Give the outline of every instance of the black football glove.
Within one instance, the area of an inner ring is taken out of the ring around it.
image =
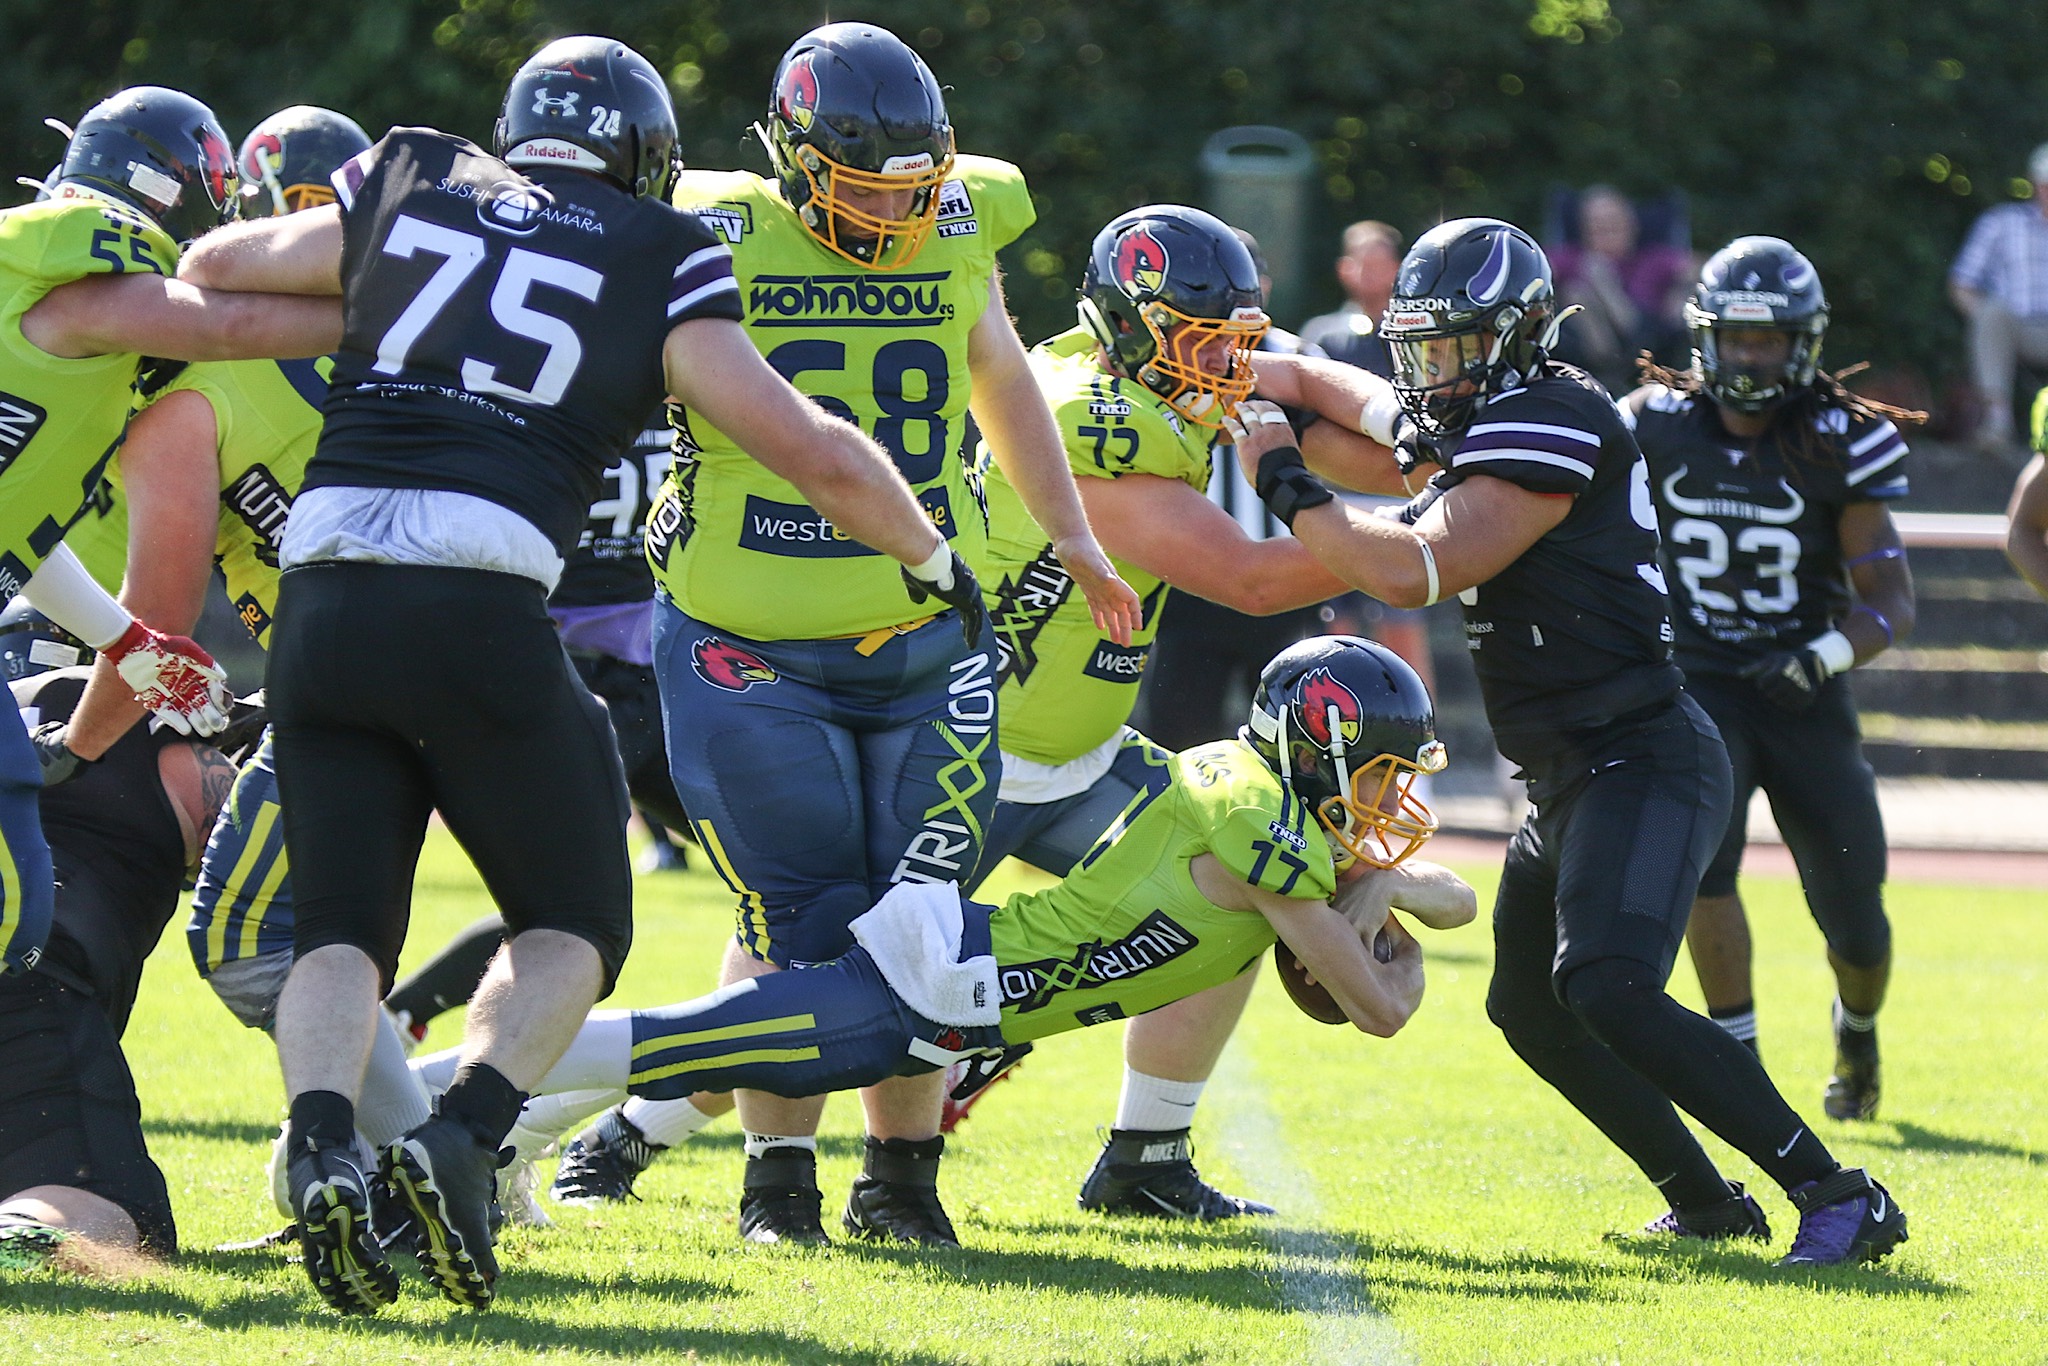
[[[59,719],[41,723],[30,732],[30,738],[41,766],[43,787],[59,786],[77,776],[89,762],[68,746],[68,723]]]
[[[952,550],[940,582],[931,582],[918,578],[907,565],[900,568],[911,602],[920,605],[933,595],[959,612],[963,635],[969,650],[977,648],[986,620],[986,613],[977,577],[956,550]]]
[[[1775,652],[1758,660],[1743,670],[1740,676],[1752,682],[1767,699],[1779,707],[1794,713],[1803,712],[1813,704],[1822,685],[1830,675],[1813,650],[1803,649]]]
[[[1404,412],[1396,419],[1393,432],[1394,440],[1392,448],[1397,467],[1405,480],[1424,465],[1444,466],[1442,453],[1431,438],[1427,436],[1408,414]]]

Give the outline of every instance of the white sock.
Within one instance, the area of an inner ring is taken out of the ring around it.
[[[1118,1130],[1169,1131],[1182,1130],[1190,1127],[1195,1106],[1205,1086],[1205,1081],[1184,1082],[1152,1077],[1126,1066],[1114,1126]]]
[[[1856,1032],[1872,1032],[1876,1026],[1875,1013],[1864,1015],[1850,1011],[1837,997],[1834,1003],[1834,1020],[1838,1030],[1844,1029]]]
[[[1757,1035],[1756,1011],[1752,1010],[1723,1016],[1713,1016],[1713,1021],[1736,1039],[1746,1042],[1753,1041]]]
[[[816,1151],[817,1143],[815,1136],[791,1136],[759,1135],[749,1132],[744,1134],[745,1154],[750,1159],[762,1156],[768,1149],[775,1147],[794,1147]]]
[[[623,1108],[623,1116],[637,1128],[648,1142],[668,1148],[684,1141],[715,1118],[697,1109],[687,1098],[664,1101],[657,1101],[635,1096],[628,1099]]]
[[[431,1054],[414,1057],[408,1065],[432,1096],[446,1091],[452,1082],[461,1060],[461,1048],[454,1047]]]
[[[561,1057],[532,1092],[537,1095],[584,1090],[628,1090],[632,1060],[631,1012],[623,1010],[593,1011]]]
[[[363,1083],[355,1109],[356,1126],[374,1147],[381,1148],[426,1121],[432,1114],[427,1090],[408,1066],[405,1050],[390,1015],[380,1009],[377,1013],[377,1025]]]
[[[584,1089],[535,1096],[526,1103],[505,1141],[517,1151],[519,1161],[531,1161],[539,1157],[567,1131],[581,1126],[586,1119],[619,1103],[625,1093],[615,1089]]]

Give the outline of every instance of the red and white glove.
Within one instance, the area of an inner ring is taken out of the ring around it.
[[[103,650],[140,703],[180,735],[212,735],[226,727],[232,696],[226,687],[226,674],[203,648],[185,636],[162,634],[135,620],[117,640]]]

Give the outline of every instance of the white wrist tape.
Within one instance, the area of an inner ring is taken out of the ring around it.
[[[1382,445],[1392,447],[1394,440],[1394,426],[1402,411],[1400,403],[1391,385],[1383,381],[1374,387],[1374,394],[1361,409],[1359,430],[1364,435]]]
[[[21,591],[34,608],[99,651],[120,638],[134,618],[94,580],[69,548],[61,543],[37,570]]]
[[[1426,595],[1423,607],[1432,606],[1438,602],[1440,594],[1440,583],[1438,571],[1433,552],[1427,541],[1418,538],[1416,542],[1422,553],[1426,584]]]
[[[915,578],[943,589],[950,589],[952,580],[951,567],[952,550],[950,544],[942,537],[936,550],[924,561],[914,566],[910,566],[909,571]]]
[[[1810,642],[1809,647],[1830,677],[1846,672],[1855,666],[1855,650],[1852,642],[1840,630],[1832,630]]]

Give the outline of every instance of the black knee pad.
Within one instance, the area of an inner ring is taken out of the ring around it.
[[[1605,1044],[1627,1036],[1664,995],[1663,984],[1653,967],[1630,959],[1609,957],[1595,960],[1574,970],[1562,985],[1562,998],[1566,1007],[1588,1032]]]

